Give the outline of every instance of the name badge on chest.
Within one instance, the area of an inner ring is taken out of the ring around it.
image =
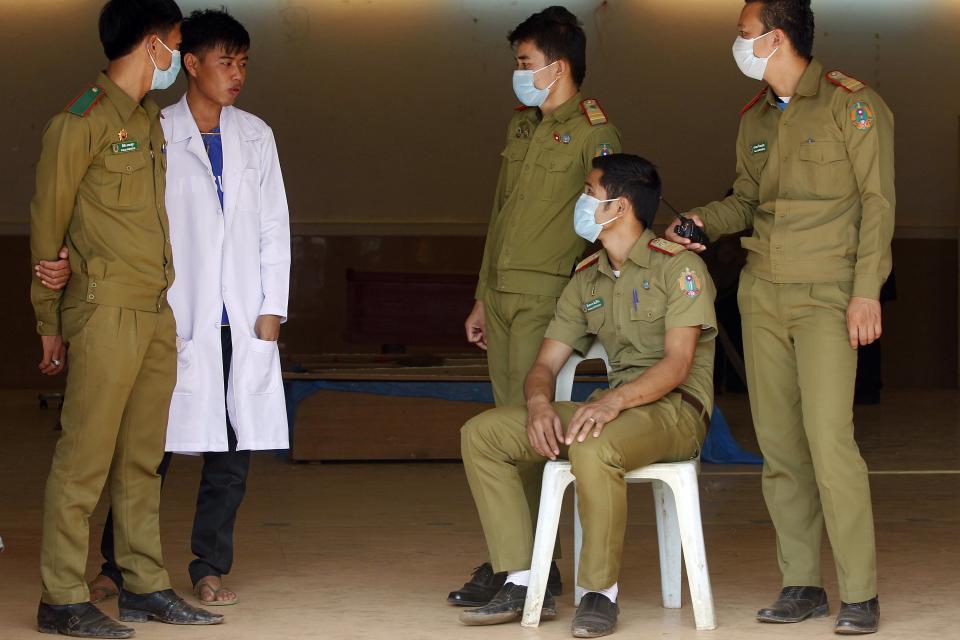
[[[127,141],[113,144],[112,149],[115,154],[118,154],[136,151],[139,150],[139,145],[138,141],[135,140],[131,141]]]
[[[597,298],[583,304],[582,307],[585,312],[591,312],[601,308],[604,306],[603,299],[601,298]]]

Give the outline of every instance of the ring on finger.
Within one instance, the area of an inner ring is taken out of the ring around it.
[[[63,362],[57,359],[52,359],[51,361],[53,365],[57,367],[61,366],[62,363]]]

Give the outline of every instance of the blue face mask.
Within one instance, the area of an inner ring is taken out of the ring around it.
[[[539,107],[545,102],[549,95],[551,87],[556,83],[556,79],[549,85],[543,89],[539,89],[535,86],[534,79],[536,74],[556,63],[556,61],[536,70],[515,70],[513,76],[513,89],[519,101],[526,106],[531,107]]]
[[[171,53],[171,63],[167,69],[161,70],[158,66],[152,55],[149,54],[155,68],[153,74],[151,90],[163,90],[169,88],[176,80],[181,67],[181,54],[179,50],[175,51],[171,50],[158,37],[158,42]]]
[[[574,227],[576,234],[591,243],[596,241],[605,226],[622,217],[620,214],[602,223],[598,223],[596,219],[596,212],[601,203],[613,202],[618,199],[599,200],[592,196],[582,193],[576,204],[574,214]]]

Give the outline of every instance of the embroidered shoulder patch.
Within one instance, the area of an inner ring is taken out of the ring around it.
[[[687,267],[680,275],[678,279],[678,285],[682,293],[687,296],[693,298],[698,296],[701,291],[701,282],[695,271]]]
[[[840,71],[834,70],[826,74],[827,80],[851,93],[862,90],[866,85],[862,82]]]
[[[611,155],[613,154],[613,148],[611,144],[607,143],[601,143],[596,146],[595,152],[595,157],[601,157]]]
[[[599,261],[600,256],[600,252],[598,251],[580,262],[576,265],[575,269],[575,273],[578,273],[583,270],[595,264]]]
[[[92,85],[65,107],[65,111],[74,115],[84,118],[104,94],[103,89],[96,85]]]
[[[684,246],[662,238],[654,238],[648,245],[649,248],[653,250],[670,256],[674,256],[686,250]]]
[[[608,118],[596,99],[587,99],[581,102],[580,107],[591,126],[595,126],[608,123]]]
[[[869,130],[873,125],[875,121],[875,116],[873,111],[868,104],[862,101],[857,101],[850,109],[850,117],[853,124],[856,129],[863,131]]]

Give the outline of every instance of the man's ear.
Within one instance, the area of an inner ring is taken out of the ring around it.
[[[778,48],[782,47],[785,43],[787,39],[784,33],[781,29],[774,29],[772,37],[772,44],[773,48]]]
[[[201,62],[199,57],[192,53],[188,53],[183,56],[183,65],[187,72],[190,76],[196,78],[198,74],[198,70],[200,66]]]

